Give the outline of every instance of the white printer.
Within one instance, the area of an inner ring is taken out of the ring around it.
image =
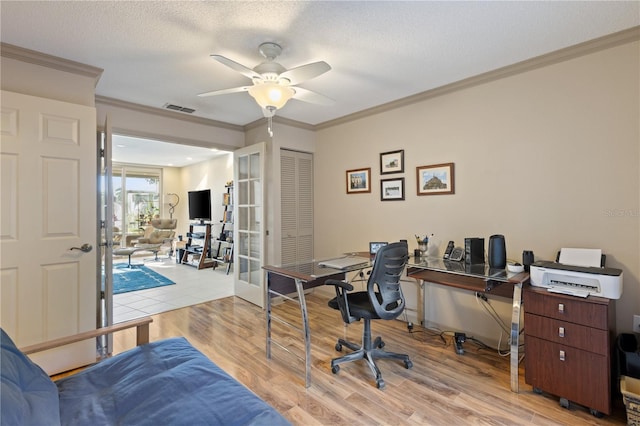
[[[619,299],[622,293],[623,281],[623,273],[620,269],[601,267],[600,262],[602,255],[600,249],[580,249],[562,248],[557,262],[541,261],[533,263],[530,267],[530,283],[534,286],[545,287],[551,292],[567,294],[582,297],[586,297],[590,295],[603,297],[611,299]]]

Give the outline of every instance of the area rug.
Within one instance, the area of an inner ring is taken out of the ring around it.
[[[114,265],[113,272],[113,295],[118,294],[176,284],[174,282],[158,273],[143,265],[133,265],[129,268],[128,264],[124,263]]]

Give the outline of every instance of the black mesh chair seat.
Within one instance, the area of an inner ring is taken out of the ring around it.
[[[376,378],[376,384],[379,389],[384,388],[385,384],[380,371],[376,364],[374,359],[387,358],[402,360],[406,368],[412,368],[412,363],[408,355],[390,352],[383,350],[384,344],[380,336],[372,341],[371,330],[371,319],[391,320],[396,318],[404,311],[405,301],[400,285],[400,279],[408,259],[408,251],[406,242],[390,244],[381,248],[377,253],[375,262],[367,283],[367,291],[352,292],[354,288],[351,284],[344,281],[329,279],[324,283],[335,287],[336,297],[329,301],[328,305],[332,308],[340,311],[345,324],[350,324],[356,321],[363,320],[363,331],[362,344],[360,345],[339,338],[335,347],[340,352],[344,346],[354,351],[331,361],[332,373],[337,374],[340,369],[339,365],[345,363],[363,359],[367,362]]]
[[[347,293],[347,301],[351,314],[356,317],[364,319],[381,319],[376,313],[368,293],[363,291],[363,292]],[[337,298],[333,298],[328,303],[329,307],[338,310],[340,310]],[[393,302],[389,308],[394,309],[397,307],[397,302]],[[376,293],[377,299],[380,295]]]

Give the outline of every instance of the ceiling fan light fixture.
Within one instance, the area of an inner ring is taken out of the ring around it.
[[[265,109],[272,107],[276,109],[280,109],[294,96],[295,92],[292,88],[285,85],[281,85],[275,82],[270,82],[265,82],[256,84],[248,89],[249,94],[253,97],[260,106]]]

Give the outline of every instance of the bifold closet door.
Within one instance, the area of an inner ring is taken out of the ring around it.
[[[313,251],[313,227],[314,223],[313,208],[313,154],[282,149],[280,154],[281,172],[281,263],[286,264],[303,262],[312,260],[314,256]]]

